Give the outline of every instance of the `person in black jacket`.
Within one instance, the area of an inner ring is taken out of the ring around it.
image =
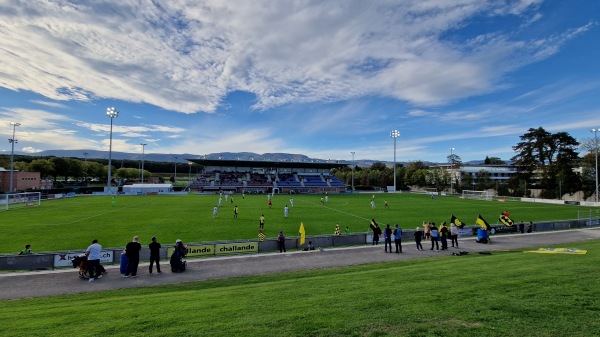
[[[392,229],[391,229],[389,224],[387,224],[385,229],[384,230],[384,246],[385,252],[388,252],[388,245],[389,247],[389,252],[392,253],[392,243],[391,239],[392,233]]]
[[[141,244],[137,241],[139,241],[138,236],[134,236],[132,241],[127,244],[125,249],[125,253],[128,258],[128,263],[126,273],[123,277],[127,278],[132,276],[133,278],[137,277],[137,271],[139,263],[139,255],[141,248]]]
[[[156,269],[158,274],[161,274],[160,265],[159,266],[160,256],[160,252],[161,244],[157,242],[157,238],[156,237],[152,237],[151,241],[153,241],[149,244],[150,254],[150,258],[149,273],[152,274],[153,270],[153,264],[156,263]]]
[[[186,256],[187,252],[187,248],[180,239],[178,239],[174,248],[174,250],[170,258],[170,263],[172,271],[176,273],[182,272],[186,270],[186,262],[181,259]]]

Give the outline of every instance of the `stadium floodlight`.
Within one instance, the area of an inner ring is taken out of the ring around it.
[[[117,117],[118,117],[119,111],[115,109],[117,108],[112,107],[108,107],[110,108],[107,108],[106,114],[110,119],[110,129],[109,152],[108,170],[107,187],[107,194],[111,194],[111,180],[112,176],[111,172],[112,164],[112,141],[113,119]]]
[[[7,140],[11,143],[11,149],[10,166],[11,164],[10,171],[10,178],[9,189],[9,193],[13,193],[13,182],[14,162],[14,144],[17,143],[17,139],[15,137],[16,127],[21,125],[20,123],[14,122],[9,122],[11,123],[9,124],[13,126],[13,131],[12,138]]]
[[[178,158],[177,156],[173,157],[175,158],[174,171],[174,178],[173,185],[177,184],[176,183],[177,173],[177,162]]]
[[[192,183],[191,180],[191,170],[193,163],[194,162],[188,162],[189,167],[188,178],[188,191],[190,191],[191,183]]]
[[[354,159],[355,151],[353,151],[351,152],[352,156],[352,164],[351,179],[352,189],[352,193],[354,193],[354,173],[355,161]]]
[[[598,202],[599,187],[598,180],[598,143],[597,134],[600,130],[595,128],[590,130],[590,131],[594,133],[594,137],[595,143],[594,141],[595,149],[595,188],[595,200],[597,204]]]
[[[400,132],[396,130],[392,130],[394,131],[391,131],[390,135],[394,140],[394,165],[393,169],[394,175],[394,194],[396,191],[396,139],[400,136]]]
[[[140,144],[142,147],[142,154],[141,177],[141,182],[143,185],[144,181],[144,162],[145,146],[148,144],[144,143],[140,143]]]
[[[453,151],[456,149],[454,148],[449,148],[450,154],[451,166],[450,171],[451,179],[451,183],[450,194],[453,194],[453,179],[454,181],[453,170],[454,162]]]

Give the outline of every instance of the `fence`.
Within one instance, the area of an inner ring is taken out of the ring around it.
[[[259,254],[263,252],[270,252],[278,250],[277,241],[273,238],[260,242],[256,240],[198,243],[188,243],[188,258],[195,258],[218,257],[246,254]],[[72,267],[71,259],[75,256],[81,255],[85,251],[70,251],[64,252],[39,253],[24,255],[0,255],[0,271],[55,269],[55,268]],[[336,236],[332,235],[312,236],[306,237],[306,242],[311,241],[315,247],[336,247],[372,244],[372,232]],[[570,229],[585,228],[600,226],[600,217],[578,220],[570,220],[543,222],[534,224],[533,231],[546,231]],[[120,258],[123,248],[109,248],[102,251],[101,264],[120,264]],[[286,241],[286,249],[291,250],[302,250],[304,245],[300,245],[298,237],[288,237]],[[511,227],[493,226],[493,233],[518,232],[518,223]],[[166,245],[160,249],[161,260],[168,261],[173,245]],[[414,230],[403,230],[402,242],[413,241]],[[479,226],[465,227],[466,231],[462,231],[463,236],[469,235],[476,236]],[[142,248],[140,255],[140,260],[149,260],[150,252],[148,248]]]

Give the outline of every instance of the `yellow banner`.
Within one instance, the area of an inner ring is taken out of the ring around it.
[[[194,257],[209,256],[213,256],[215,251],[214,249],[214,245],[187,245],[187,253],[186,257]],[[171,256],[174,250],[174,247],[168,247],[167,252],[169,257]]]
[[[216,244],[215,247],[216,254],[220,255],[227,254],[253,253],[258,253],[258,246],[259,246],[258,242],[247,242],[245,243],[240,243],[220,244]]]
[[[587,253],[587,250],[585,250],[574,248],[539,248],[538,250],[530,251],[524,251],[524,253],[532,253],[551,254],[573,254],[582,255]]]

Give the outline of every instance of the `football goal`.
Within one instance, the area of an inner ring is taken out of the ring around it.
[[[437,188],[424,188],[425,194],[432,195],[437,195],[439,194]]]
[[[464,190],[463,190],[462,193],[462,197],[465,198],[471,199],[488,200],[492,200],[492,195],[487,191]]]
[[[39,206],[41,203],[41,192],[27,192],[23,193],[17,193],[0,195],[0,209],[8,210],[21,207],[34,206]]]

